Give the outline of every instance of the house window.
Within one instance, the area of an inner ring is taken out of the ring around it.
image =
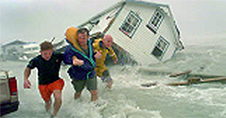
[[[157,59],[161,60],[165,53],[169,45],[169,42],[166,40],[161,36],[160,36],[156,43],[154,48],[151,54],[155,56]]]
[[[158,9],[157,9],[151,19],[147,25],[148,28],[155,33],[156,33],[158,29],[160,26],[160,25],[162,22],[164,18],[164,16],[162,12]]]
[[[140,24],[142,20],[141,19],[141,18],[132,11],[130,11],[130,12],[123,23],[119,29],[125,34],[131,38]]]

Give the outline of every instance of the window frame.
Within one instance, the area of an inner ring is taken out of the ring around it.
[[[129,37],[130,38],[132,38],[135,33],[140,25],[142,21],[142,20],[139,15],[138,16],[135,12],[131,11],[130,11],[126,18],[123,22],[119,29],[119,30]],[[136,24],[134,24],[136,25],[132,24],[134,20],[132,18],[132,23],[128,21],[131,17],[131,16],[135,18],[135,20],[137,20]],[[134,28],[129,32],[124,30],[125,27],[128,31],[129,29],[130,31],[129,27],[130,27]],[[127,25],[128,23],[128,26],[124,27],[126,23]]]
[[[162,11],[160,9],[156,9],[156,10],[151,18],[146,26],[149,28],[147,29],[151,29],[149,30],[154,31],[152,32],[156,34],[157,32],[157,31],[162,23],[165,17],[163,12],[162,14]],[[162,18],[159,18],[160,17]]]
[[[169,43],[165,38],[164,39],[161,35],[156,42],[154,47],[151,53],[151,54],[157,58],[158,60],[162,60],[162,59],[164,56],[167,50],[170,45],[170,41]],[[157,53],[159,54],[159,52],[162,53],[159,55],[161,56],[157,55]],[[163,42],[164,44],[163,45],[159,43]],[[160,47],[163,46],[164,45],[164,47]],[[154,51],[160,51],[156,52]]]

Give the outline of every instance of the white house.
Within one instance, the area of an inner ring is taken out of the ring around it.
[[[33,42],[24,42],[19,40],[15,40],[15,41],[10,42],[2,46],[1,45],[2,51],[1,58],[3,58],[3,60],[28,60],[39,54],[39,45]]]
[[[184,47],[180,40],[180,33],[170,9],[169,5],[160,4],[143,1],[137,0],[127,0],[120,2],[93,17],[86,22],[77,27],[87,27],[92,32],[90,34],[100,32],[104,34],[108,34],[112,35],[114,39],[114,43],[113,47],[120,52],[119,57],[126,57],[123,55],[128,55],[140,65],[149,65],[155,63],[163,62],[171,58],[178,51],[182,50]]]

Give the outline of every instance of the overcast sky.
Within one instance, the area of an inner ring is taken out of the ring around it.
[[[76,26],[82,23],[90,18],[96,14],[104,10],[122,0],[0,0],[0,44],[4,44],[12,40],[19,39],[23,41],[28,41],[39,42],[45,39],[50,39],[54,37],[59,40],[64,38],[64,33],[67,28],[71,26]],[[183,42],[188,43],[197,40],[197,39],[214,40],[217,38],[222,38],[226,37],[226,0],[145,0],[148,1],[166,4],[170,5],[172,11],[177,24],[181,32]]]

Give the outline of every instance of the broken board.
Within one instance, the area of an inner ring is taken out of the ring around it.
[[[157,82],[153,83],[149,83],[141,84],[141,86],[146,87],[156,86],[157,84]]]
[[[166,84],[166,85],[171,86],[177,86],[188,85],[195,84],[204,83],[217,82],[221,82],[226,81],[226,77],[221,77],[217,78],[212,78],[206,79],[196,78],[192,78],[188,79],[188,81],[183,82],[179,82]],[[141,84],[141,86],[146,87],[156,86],[157,85],[156,81],[155,83],[151,83]]]
[[[187,74],[191,73],[192,70],[187,70],[189,71],[185,71],[180,73],[174,73],[169,76],[170,77],[175,77],[183,75],[187,75]]]

